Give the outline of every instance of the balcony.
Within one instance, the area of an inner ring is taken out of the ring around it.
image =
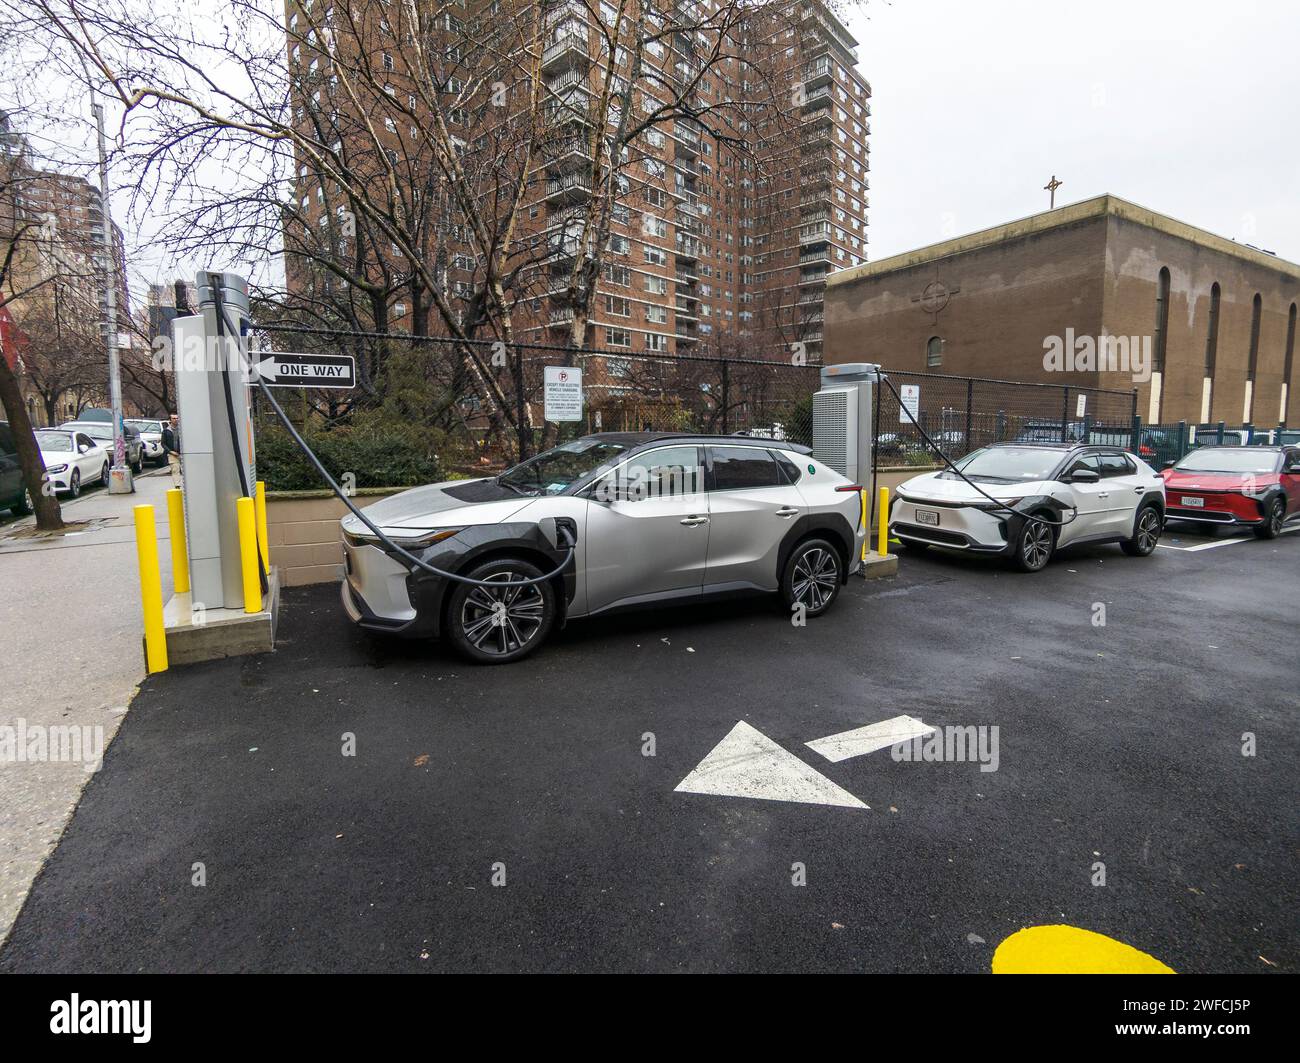
[[[804,79],[805,89],[810,89],[822,85],[829,84],[833,77],[834,64],[828,56],[822,56],[807,64],[804,71]]]
[[[797,284],[801,287],[824,287],[827,274],[829,271],[825,269],[802,270]]]
[[[829,167],[825,169],[801,174],[800,179],[800,185],[805,188],[829,187],[832,182],[832,171]]]
[[[701,241],[692,236],[679,232],[676,237],[676,255],[679,259],[698,260],[703,252],[703,245]]]
[[[698,277],[693,268],[679,266],[675,272],[675,279],[678,285],[693,285],[698,281]]]
[[[555,328],[571,327],[574,321],[575,315],[575,310],[571,307],[551,310],[548,316],[548,327]]]
[[[552,93],[561,94],[567,90],[576,88],[585,91],[589,91],[588,83],[586,74],[576,70],[571,70],[560,74],[547,82],[547,87]]]
[[[801,245],[819,244],[828,242],[831,234],[831,224],[827,221],[822,221],[809,225],[801,226],[799,237]]]
[[[820,248],[801,251],[799,259],[801,266],[806,264],[821,263],[829,264],[830,260],[830,251],[829,244]]]
[[[542,152],[544,163],[548,168],[563,171],[581,168],[589,168],[592,162],[587,143],[582,139],[575,137],[565,137],[549,141],[543,145]]]
[[[589,175],[578,173],[569,173],[559,177],[551,178],[546,181],[545,198],[548,203],[559,203],[566,204],[580,202],[591,196],[592,187]]]
[[[589,100],[585,92],[572,91],[546,103],[545,113],[549,123],[558,125],[568,123],[586,125],[591,121],[588,112]]]
[[[800,219],[801,224],[810,224],[816,222],[830,220],[830,212],[826,207],[826,203],[825,199],[821,199],[808,206],[815,206],[819,208],[803,214]],[[801,210],[805,210],[805,204],[801,204]]]
[[[809,113],[821,108],[828,117],[829,115],[829,107],[832,102],[833,92],[829,83],[804,94],[802,108],[805,113],[805,119],[809,118]]]
[[[585,69],[590,65],[590,58],[585,31],[567,30],[557,36],[554,42],[544,49],[542,59],[542,69],[544,73],[558,72],[566,70]]]
[[[675,303],[674,307],[676,315],[678,319],[686,318],[692,320],[698,320],[698,309],[679,299]]]

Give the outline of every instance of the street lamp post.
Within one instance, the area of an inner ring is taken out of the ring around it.
[[[116,265],[109,198],[108,172],[103,107],[92,102],[92,109],[97,125],[101,206],[103,267],[102,273],[105,296],[105,338],[108,356],[110,403],[113,420],[113,465],[109,487],[109,494],[133,493],[134,489],[130,469],[126,457],[123,418],[119,351],[117,341],[116,284]]]

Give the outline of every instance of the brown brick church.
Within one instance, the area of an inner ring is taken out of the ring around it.
[[[1293,424],[1300,414],[1294,395],[1297,303],[1300,299],[1300,266],[1107,195],[831,274],[825,295],[825,362],[873,361],[895,369],[1139,391],[1138,411],[1147,423]]]

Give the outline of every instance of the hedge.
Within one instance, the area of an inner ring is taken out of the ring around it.
[[[351,473],[351,486],[359,488],[413,486],[447,479],[436,449],[436,433],[429,433],[407,426],[336,427],[329,430],[308,430],[303,436],[330,474],[341,482]],[[256,450],[257,472],[269,491],[292,491],[318,489],[325,486],[316,470],[282,426],[263,424],[258,428]]]

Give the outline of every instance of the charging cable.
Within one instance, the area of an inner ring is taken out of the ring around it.
[[[1075,508],[1070,519],[1065,521],[1054,521],[1044,517],[1027,514],[985,492],[980,486],[970,479],[945,455],[941,449],[925,431],[901,397],[889,378],[881,374],[880,379],[885,383],[898,401],[900,408],[908,417],[926,443],[957,476],[986,499],[994,504],[993,508],[997,511],[1003,512],[1035,521],[1054,527],[1062,527],[1073,522],[1078,513]],[[882,514],[882,519],[887,520],[889,514]]]
[[[479,580],[437,568],[411,553],[389,537],[355,505],[325,468],[311,448],[292,424],[265,382],[254,372],[254,379],[261,392],[286,430],[330,488],[345,506],[376,538],[384,552],[410,569],[419,569],[437,577],[469,585],[494,589],[530,586],[548,582],[563,573],[575,560],[576,542],[568,529],[557,523],[555,534],[564,536],[565,557],[558,567],[542,576],[524,579],[494,580]]]

